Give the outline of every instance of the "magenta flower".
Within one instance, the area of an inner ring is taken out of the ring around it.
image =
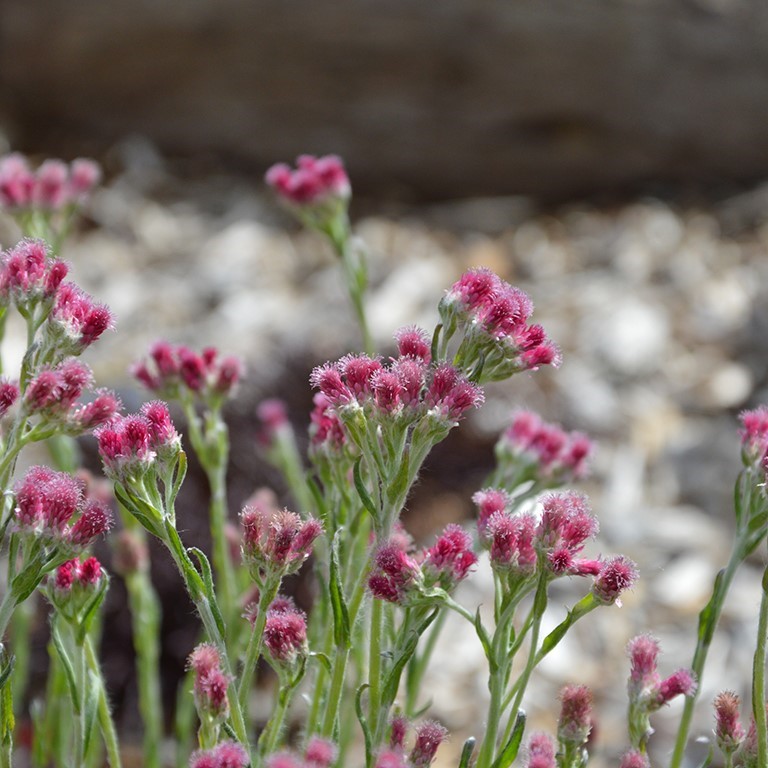
[[[65,350],[69,354],[77,355],[93,343],[107,330],[113,326],[111,311],[104,305],[95,303],[90,296],[73,283],[65,282],[59,286],[51,312],[48,319],[47,330],[54,345]]]
[[[437,584],[448,592],[465,578],[477,561],[477,557],[472,550],[472,540],[468,533],[459,525],[451,524],[446,527],[433,546],[426,551],[424,560],[422,564],[425,586]]]
[[[599,601],[607,605],[618,603],[622,593],[632,587],[636,581],[638,576],[637,567],[633,561],[623,556],[616,556],[600,562],[598,574],[596,574],[592,592]]]
[[[214,749],[194,752],[190,759],[190,768],[247,768],[250,763],[250,759],[245,749],[239,743],[228,741],[219,743]]]
[[[526,768],[556,768],[555,752],[556,748],[554,742],[547,734],[541,733],[534,733],[529,740],[527,748],[527,757]]]
[[[2,262],[0,266],[0,296],[7,302],[13,301],[20,308],[28,312],[41,301],[50,299],[56,295],[68,271],[67,264],[51,257],[48,245],[42,240],[25,239],[12,248],[2,254]]]
[[[322,526],[319,521],[311,517],[304,521],[296,514],[287,510],[276,511],[259,504],[251,504],[244,507],[240,518],[242,530],[242,551],[244,560],[258,584],[296,572],[310,555],[314,541],[322,532]]]
[[[320,392],[315,394],[313,399],[314,407],[310,414],[311,425],[310,430],[310,437],[312,450],[325,450],[333,454],[342,451],[346,443],[346,437],[343,427],[328,398]]]
[[[647,756],[639,751],[635,750],[631,750],[622,756],[620,768],[650,768],[650,762]]]
[[[509,509],[511,502],[511,497],[505,490],[497,488],[486,488],[477,492],[473,495],[472,500],[478,508],[478,519],[477,524],[481,541],[487,542],[487,529],[490,518],[496,513],[506,513]]]
[[[334,155],[315,157],[308,155],[302,155],[297,160],[297,168],[293,169],[282,163],[274,165],[268,170],[265,178],[267,183],[283,202],[291,206],[316,206],[333,201],[345,201],[350,197],[351,187],[341,159]]]
[[[224,671],[222,667],[221,657],[218,650],[213,644],[203,643],[195,647],[188,659],[187,666],[195,672],[194,687],[195,702],[199,712],[203,713],[217,721],[223,721],[227,716],[229,711],[227,692],[231,679]]]
[[[561,709],[558,725],[558,738],[560,742],[577,745],[583,745],[587,740],[592,729],[592,694],[588,687],[581,685],[567,685],[560,691]]]
[[[428,768],[434,760],[437,750],[446,737],[448,733],[447,729],[437,722],[429,720],[420,724],[416,729],[416,737],[415,744],[408,758],[409,763],[412,768]]]
[[[511,515],[502,511],[492,513],[486,527],[486,535],[490,545],[490,555],[492,567],[497,571],[510,572],[515,576],[528,577],[535,572],[537,561],[537,555],[534,543],[537,523],[533,515],[527,514]]]
[[[542,501],[543,508],[542,517],[536,533],[537,545],[545,551],[548,565],[555,574],[563,574],[571,569],[575,558],[582,550],[587,540],[596,535],[599,527],[596,518],[592,515],[585,496],[573,492],[546,495]]]
[[[84,592],[92,592],[100,583],[103,576],[102,566],[96,557],[90,557],[82,561],[75,559],[69,560],[57,568],[53,578],[54,587],[58,598],[65,597],[70,597],[74,599],[82,599]]]
[[[428,365],[431,360],[431,340],[427,332],[420,328],[415,326],[410,326],[399,329],[395,334],[395,339],[398,348],[398,352],[401,357],[409,357]]]
[[[313,735],[309,740],[305,751],[304,760],[307,768],[329,768],[336,761],[338,754],[338,748],[333,742]]]
[[[716,718],[716,727],[715,732],[718,745],[725,755],[731,755],[736,751],[745,739],[746,733],[740,719],[740,697],[734,693],[727,690],[717,695],[714,701],[714,706]]]
[[[422,580],[422,573],[417,562],[398,546],[391,542],[381,546],[374,555],[371,571],[368,580],[368,586],[371,593],[375,598],[403,605],[407,604],[411,596],[418,593]]]
[[[0,158],[0,204],[12,210],[25,208],[30,205],[35,181],[34,175],[30,169],[25,158],[21,154],[14,153]]]
[[[305,614],[297,608],[289,598],[279,597],[272,604],[267,611],[266,621],[263,638],[264,644],[273,660],[280,664],[293,664],[299,655],[306,653],[307,647],[307,630]]]

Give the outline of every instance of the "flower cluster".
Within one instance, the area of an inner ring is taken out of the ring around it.
[[[609,605],[617,602],[622,592],[632,587],[637,577],[636,565],[623,555],[605,559],[588,559],[580,556],[587,541],[597,533],[598,522],[591,512],[585,497],[574,492],[551,493],[543,498],[540,518],[534,512],[512,512],[511,507],[512,499],[506,491],[496,488],[486,488],[472,496],[478,510],[478,529],[480,542],[489,552],[492,566],[497,573],[506,574],[514,580],[531,578],[539,565],[544,568],[554,577],[565,575],[594,576],[592,593],[599,602]]]
[[[470,408],[479,406],[483,401],[482,390],[466,378],[458,368],[446,363],[431,367],[427,350],[420,356],[411,353],[412,347],[406,346],[407,353],[402,353],[388,364],[365,355],[349,355],[334,363],[315,368],[310,379],[312,385],[320,391],[345,424],[349,421],[345,415],[362,411],[370,421],[378,423],[398,422],[411,423],[426,416],[444,424],[456,424]]]
[[[112,479],[123,483],[142,478],[157,462],[161,462],[160,470],[173,463],[181,450],[181,439],[173,424],[166,404],[161,401],[153,401],[142,406],[139,413],[121,417],[116,417],[96,431],[99,450],[105,472]]]
[[[273,165],[267,172],[266,181],[284,203],[291,206],[317,206],[326,204],[330,201],[345,201],[350,197],[351,187],[342,160],[334,155],[319,157],[303,155],[297,158],[295,169],[291,169],[287,164],[281,163]]]
[[[250,759],[245,749],[239,743],[228,741],[219,743],[214,749],[196,751],[190,758],[190,768],[247,768],[250,763]]]
[[[500,437],[495,450],[500,472],[503,476],[505,485],[513,487],[527,480],[534,480],[546,484],[566,484],[585,475],[593,448],[590,439],[581,432],[567,432],[558,425],[544,422],[538,414],[530,411],[518,411],[514,416],[511,424]]]
[[[24,239],[15,246],[2,253],[2,262],[0,266],[0,298],[5,305],[13,303],[23,314],[30,314],[38,303],[46,300],[52,301],[68,272],[68,267],[66,263],[51,256],[49,246],[43,240]]]
[[[317,736],[312,736],[307,743],[303,756],[299,756],[287,751],[282,751],[269,756],[264,763],[268,768],[329,768],[336,761],[338,754],[338,747],[332,742]]]
[[[403,605],[407,605],[424,597],[429,597],[430,590],[436,587],[448,592],[467,576],[477,561],[477,557],[473,551],[471,537],[459,525],[451,524],[446,527],[433,546],[414,556],[407,554],[409,537],[396,534],[384,544],[378,547],[373,556],[368,585],[371,594],[376,598]]]
[[[321,453],[332,456],[338,456],[343,452],[346,445],[346,436],[341,422],[330,399],[321,392],[317,392],[313,399],[314,407],[310,414],[310,450],[315,454]]]
[[[530,738],[527,747],[527,755],[526,768],[556,768],[556,760],[555,755],[556,747],[554,742],[550,736],[544,733],[533,733]]]
[[[26,158],[19,154],[15,153],[0,158],[0,204],[13,212],[34,209],[44,211],[56,211],[81,204],[100,181],[101,171],[97,163],[91,160],[80,158],[73,161],[69,165],[60,160],[52,159],[46,160],[34,171],[30,168]]]
[[[740,415],[742,426],[739,433],[741,438],[742,460],[745,466],[761,466],[766,469],[766,454],[768,450],[768,406],[761,406],[753,410],[744,411]]]
[[[278,596],[268,608],[263,638],[264,644],[267,649],[272,660],[275,664],[289,666],[293,665],[299,656],[307,653],[307,627],[305,614],[297,608],[291,599],[283,596]]]
[[[724,691],[715,698],[714,705],[716,720],[715,736],[719,749],[730,759],[736,753],[745,741],[746,733],[740,719],[740,697],[731,691]]]
[[[381,752],[376,759],[375,768],[428,768],[434,760],[439,747],[445,740],[448,734],[447,729],[438,722],[430,720],[424,721],[415,727],[415,741],[408,754],[405,747],[405,740],[409,724],[404,718],[398,717],[393,719],[390,738],[390,748]]]
[[[227,692],[231,679],[223,670],[221,656],[215,645],[208,643],[202,643],[195,647],[188,659],[188,668],[194,671],[194,689],[195,703],[201,718],[206,717],[216,722],[223,722],[228,715],[229,711]]]
[[[528,323],[534,307],[528,295],[507,283],[488,269],[474,269],[466,272],[452,287],[441,301],[439,307],[442,323],[443,349],[456,332],[461,332],[463,337],[456,356],[463,368],[476,380],[502,380],[522,370],[534,370],[543,365],[559,365],[560,351],[547,337],[542,325]]]
[[[261,589],[268,584],[276,583],[285,576],[296,572],[310,555],[314,541],[322,531],[322,526],[319,521],[311,517],[304,521],[296,514],[288,510],[276,511],[260,504],[251,504],[244,508],[240,517],[242,532],[242,555],[253,579]]]
[[[99,536],[107,532],[111,525],[111,513],[105,505],[94,499],[85,499],[80,484],[69,474],[55,471],[45,466],[32,466],[15,488],[15,520],[18,529],[22,534],[47,540],[52,544],[62,547],[64,551],[79,552],[86,548]]]
[[[206,347],[199,355],[184,345],[175,346],[161,340],[152,346],[147,359],[136,364],[132,368],[133,376],[151,391],[166,399],[174,399],[185,396],[191,396],[207,403],[217,404],[232,395],[243,374],[243,365],[239,358],[232,356],[220,356],[218,350],[212,347]]]
[[[558,740],[564,747],[564,752],[568,747],[581,748],[586,743],[593,726],[592,717],[592,692],[584,685],[566,685],[560,692],[561,710],[558,725]]]
[[[53,306],[44,329],[45,338],[51,349],[56,349],[60,355],[79,355],[112,326],[112,314],[106,305],[95,303],[89,295],[72,282],[63,282],[57,291]]]
[[[102,580],[102,566],[96,557],[90,557],[84,560],[72,559],[62,564],[56,571],[53,582],[57,595],[71,595],[80,591],[90,592]]]
[[[691,696],[696,692],[697,683],[693,673],[690,669],[681,668],[663,680],[658,673],[657,665],[660,648],[657,640],[649,634],[634,637],[627,646],[627,652],[630,659],[630,675],[628,683],[628,691],[630,703],[629,714],[630,736],[633,746],[640,747],[652,732],[649,722],[649,715],[662,707],[679,695]]]
[[[68,434],[77,435],[96,428],[115,418],[121,404],[113,392],[106,390],[97,390],[91,400],[84,404],[77,404],[82,395],[93,384],[93,376],[88,366],[74,358],[67,358],[54,367],[46,367],[41,370],[29,381],[24,396],[24,408],[27,414],[39,416],[42,422],[51,425],[56,425]]]

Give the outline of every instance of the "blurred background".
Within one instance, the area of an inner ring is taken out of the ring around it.
[[[304,152],[344,156],[354,189],[353,221],[370,248],[372,327],[382,353],[390,351],[392,331],[404,324],[435,325],[437,300],[467,266],[487,265],[532,294],[540,321],[564,351],[561,369],[525,375],[489,391],[488,404],[433,455],[407,512],[407,525],[421,542],[440,524],[472,517],[470,498],[491,467],[493,442],[515,406],[538,409],[546,418],[591,433],[599,445],[588,490],[603,527],[595,552],[623,552],[638,561],[643,581],[620,609],[612,607],[578,630],[543,666],[526,706],[537,727],[554,728],[559,685],[572,681],[594,686],[600,715],[595,743],[596,765],[615,765],[624,743],[625,644],[634,634],[651,630],[661,639],[668,671],[691,661],[697,614],[730,550],[731,488],[738,466],[737,412],[767,400],[768,95],[768,7],[756,0],[442,0],[438,3],[280,0],[175,0],[102,3],[95,0],[3,0],[0,4],[0,146],[42,158],[92,156],[104,164],[106,181],[65,252],[77,279],[116,312],[118,329],[89,354],[100,383],[118,388],[130,409],[146,396],[127,378],[126,367],[159,338],[238,353],[248,362],[249,376],[230,412],[232,434],[231,513],[257,487],[268,483],[290,505],[284,486],[258,455],[255,407],[262,397],[281,395],[301,436],[312,398],[306,379],[313,365],[338,357],[359,344],[335,260],[314,237],[299,233],[264,191],[261,179],[268,165]],[[763,552],[737,576],[703,685],[696,734],[711,734],[710,701],[724,687],[748,694]],[[481,728],[485,693],[482,657],[471,634],[458,625],[433,667],[435,713],[455,734],[440,760],[454,766],[463,738]],[[119,579],[113,580],[103,651],[120,726],[139,741],[129,625]],[[153,562],[165,605],[164,680],[168,709],[197,625],[170,564],[159,551]],[[204,480],[198,473],[187,482],[187,541],[205,543]],[[674,707],[656,717],[655,759],[663,766],[678,713]],[[489,600],[487,577],[482,569],[463,594],[468,605]],[[573,603],[579,586],[563,584],[552,603]],[[1,221],[0,243],[7,248],[17,236],[10,221]]]

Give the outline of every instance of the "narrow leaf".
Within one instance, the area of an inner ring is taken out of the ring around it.
[[[330,582],[329,586],[334,622],[334,640],[338,648],[349,649],[351,644],[351,633],[349,615],[343,591],[338,560],[338,539],[341,531],[337,531],[332,543],[330,565]]]
[[[196,557],[201,569],[203,582],[212,613],[221,637],[226,637],[226,632],[225,623],[220,611],[216,597],[211,567],[206,554],[197,548],[192,547],[188,551]]]
[[[464,743],[461,754],[458,768],[468,768],[474,749],[476,741],[474,737],[469,737]]]
[[[354,466],[353,475],[356,489],[363,505],[375,521],[378,516],[378,512],[363,482],[360,469],[363,457],[361,455],[357,460]]]
[[[524,732],[526,723],[526,715],[521,709],[518,713],[513,730],[509,740],[495,762],[493,763],[492,768],[509,768],[517,757]]]

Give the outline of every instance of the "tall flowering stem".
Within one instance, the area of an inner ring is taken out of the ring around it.
[[[172,423],[166,406],[161,403],[151,403],[144,407],[141,413],[115,420],[98,432],[99,449],[106,474],[113,480],[116,498],[146,529],[166,546],[184,581],[189,595],[195,605],[209,639],[220,651],[225,672],[232,681],[231,665],[226,654],[226,629],[214,589],[210,566],[204,554],[197,549],[187,550],[181,542],[176,529],[175,501],[186,471],[186,456],[181,449],[180,438]],[[228,697],[231,711],[232,728],[238,739],[247,748],[248,742],[247,731],[234,685],[230,681]],[[191,556],[196,558],[198,565],[193,562]]]
[[[710,647],[726,597],[736,572],[741,564],[765,537],[768,530],[768,498],[765,491],[766,451],[768,451],[768,408],[763,407],[741,414],[742,427],[740,431],[744,469],[740,473],[735,484],[734,505],[736,527],[735,538],[730,558],[726,567],[717,574],[710,599],[699,615],[697,641],[691,668],[697,679],[701,680]],[[681,768],[696,701],[696,693],[686,699],[669,768]]]
[[[199,354],[182,345],[175,346],[165,342],[158,342],[152,346],[147,358],[133,366],[133,375],[151,391],[159,396],[180,401],[183,408],[193,449],[207,477],[211,494],[209,507],[211,536],[213,547],[212,558],[223,615],[228,624],[234,625],[238,618],[237,596],[237,581],[226,535],[228,517],[226,476],[229,450],[228,428],[222,416],[222,406],[234,393],[242,375],[242,364],[237,358],[229,356],[221,357],[215,348],[206,348]],[[232,648],[238,633],[233,632],[228,639]]]
[[[351,186],[341,159],[332,155],[321,157],[302,155],[298,159],[295,170],[283,163],[272,166],[266,174],[266,180],[282,204],[306,227],[325,235],[341,263],[350,299],[363,339],[363,348],[367,354],[374,354],[374,347],[367,320],[365,308],[365,297],[368,281],[366,259],[362,243],[353,237],[348,216],[348,207],[351,194]]]
[[[762,593],[757,634],[757,644],[754,656],[752,687],[752,706],[757,742],[757,751],[758,765],[768,765],[768,724],[766,714],[766,662],[768,658],[768,565],[762,576]]]

